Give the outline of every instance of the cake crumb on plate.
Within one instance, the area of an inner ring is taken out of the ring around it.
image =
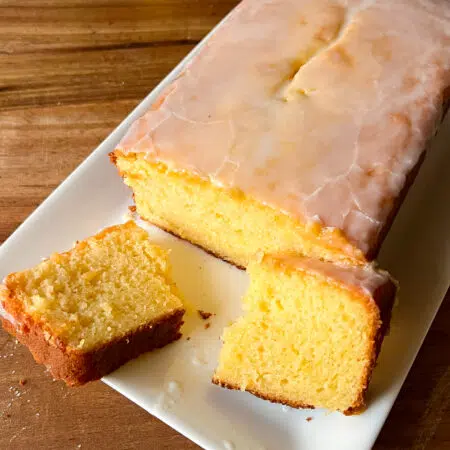
[[[213,314],[209,312],[204,311],[199,309],[197,311],[200,317],[204,320],[206,320],[210,318]]]

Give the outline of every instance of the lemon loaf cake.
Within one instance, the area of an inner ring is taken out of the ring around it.
[[[5,312],[2,319],[4,328],[30,349],[36,361],[46,365],[54,377],[62,379],[69,385],[78,385],[100,378],[141,353],[163,346],[179,338],[184,310],[175,286],[169,276],[168,254],[164,249],[150,243],[147,233],[131,221],[123,225],[113,226],[86,240],[78,243],[70,251],[60,254],[56,253],[33,268],[7,276],[1,291],[1,302]]]
[[[389,321],[396,290],[395,285],[386,273],[375,271],[371,266],[361,267],[346,267],[298,256],[266,257],[260,262],[251,262],[248,267],[251,283],[244,301],[245,315],[224,332],[224,344],[213,382],[228,388],[245,390],[263,398],[295,407],[323,407],[351,414],[359,411],[364,405],[364,395]]]
[[[360,264],[374,258],[421,160],[428,142],[441,118],[450,83],[450,4],[445,0],[270,0],[243,0],[175,80],[168,86],[145,114],[135,122],[111,155],[126,183],[133,191],[138,214],[143,218],[243,268],[256,252],[274,253],[292,251],[320,259]]]

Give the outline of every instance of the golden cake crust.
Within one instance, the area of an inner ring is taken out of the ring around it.
[[[46,323],[27,313],[22,302],[15,294],[18,283],[16,273],[11,273],[5,278],[4,283],[0,288],[0,302],[6,313],[2,319],[3,328],[16,338],[30,350],[36,362],[44,364],[55,378],[61,379],[71,386],[78,386],[105,376],[127,362],[146,352],[165,346],[181,337],[180,328],[183,323],[184,308],[180,307],[169,312],[132,330],[121,336],[117,336],[103,343],[87,349],[74,348],[52,333]],[[106,228],[97,234],[83,241],[77,242],[72,250],[56,255],[61,256],[83,248],[92,240],[101,240],[109,234],[119,230],[139,228],[131,221],[125,224],[117,225]]]
[[[273,403],[277,403],[299,409],[315,409],[314,405],[308,405],[300,402],[296,402],[285,398],[272,396],[263,393],[253,389],[246,389],[246,393],[247,392],[261,399],[269,401]],[[212,378],[212,382],[220,387],[232,390],[242,390],[237,386],[222,380],[215,376]]]
[[[183,322],[184,309],[176,310],[120,337],[114,339],[102,345],[84,352],[70,347],[56,337],[52,335],[30,316],[24,312],[22,304],[6,286],[1,293],[0,299],[6,312],[16,321],[15,325],[5,318],[2,319],[3,328],[16,338],[30,350],[36,362],[44,364],[55,378],[61,379],[71,386],[75,386],[99,379],[108,374],[127,362],[146,352],[165,346],[181,337],[180,328]]]
[[[86,352],[66,347],[63,343],[50,339],[41,327],[30,319],[18,327],[2,317],[3,328],[16,338],[30,350],[36,362],[43,364],[47,367],[54,378],[61,379],[69,386],[78,386],[99,379],[115,370],[127,362],[146,352],[162,347],[182,337],[179,331],[182,324],[183,310],[179,310],[159,319],[121,337],[113,340],[99,347]]]

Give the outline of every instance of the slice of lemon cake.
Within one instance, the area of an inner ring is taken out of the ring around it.
[[[213,378],[213,382],[224,387],[245,390],[265,399],[296,407],[322,407],[351,414],[359,411],[364,405],[364,397],[383,338],[388,326],[396,289],[395,285],[385,272],[376,271],[371,267],[340,267],[333,264],[298,256],[266,257],[260,262],[252,262],[248,267],[251,283],[244,301],[245,315],[224,331],[224,343],[218,366]]]
[[[111,157],[127,184],[132,188],[138,213],[141,217],[243,268],[258,251],[266,253],[295,252],[322,259],[360,264],[374,258],[419,165],[430,137],[434,134],[450,91],[450,48],[448,36],[450,25],[450,3],[445,0],[352,0],[244,0],[180,74],[162,93],[147,112],[134,123]]]
[[[144,352],[161,347],[179,338],[184,309],[176,288],[169,275],[168,252],[151,243],[147,232],[131,222],[108,228],[96,235],[78,243],[70,251],[60,254],[56,253],[33,268],[8,275],[1,290],[1,302],[6,313],[3,317],[3,327],[31,350],[36,361],[46,365],[54,377],[62,379],[69,385],[78,385],[100,378]]]

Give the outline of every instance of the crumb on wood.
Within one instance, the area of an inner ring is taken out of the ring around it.
[[[306,421],[309,422],[314,419],[313,418],[313,417],[310,416],[306,418]]]
[[[27,383],[27,379],[23,378],[19,380],[19,383],[22,387],[23,386]]]
[[[210,318],[213,314],[209,312],[204,311],[199,309],[197,311],[200,317],[204,320],[206,320]]]
[[[209,322],[205,324],[204,327],[206,329],[208,329],[210,327],[210,323]]]

